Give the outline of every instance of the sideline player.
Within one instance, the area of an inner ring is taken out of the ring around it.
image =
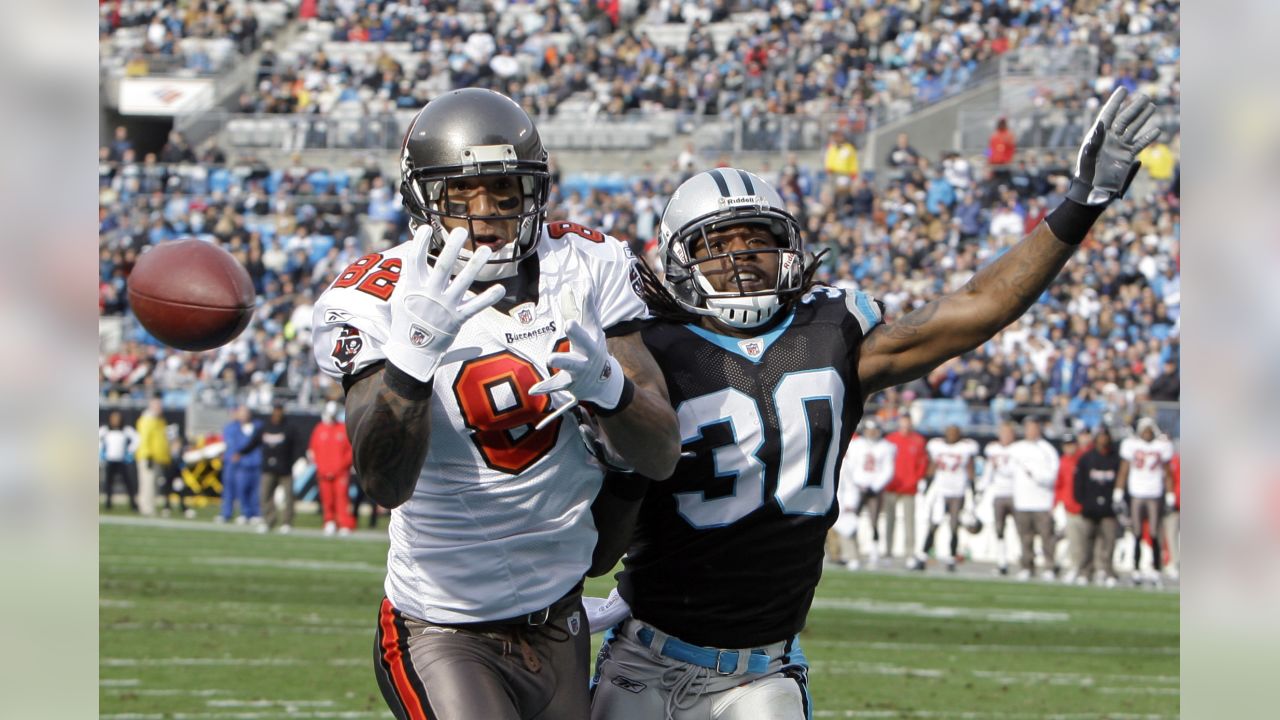
[[[985,464],[982,477],[978,484],[978,490],[983,500],[990,500],[997,547],[997,573],[1002,576],[1008,574],[1008,550],[1005,538],[1005,531],[1008,520],[1013,517],[1013,487],[1015,475],[1009,465],[1008,458],[1008,449],[1017,438],[1012,422],[1005,420],[1000,423],[997,430],[997,439],[988,443],[984,449]]]
[[[843,495],[846,488],[856,491],[856,500],[851,503],[855,515],[860,515],[864,509],[868,516],[872,537],[872,544],[868,559],[869,565],[874,568],[879,564],[880,556],[879,544],[880,539],[878,526],[882,493],[893,477],[897,449],[894,444],[884,439],[879,425],[874,420],[868,419],[863,422],[862,433],[850,440],[840,471],[840,489],[837,495]],[[859,523],[855,522],[852,526],[852,534],[840,533],[842,540],[842,554],[849,569],[855,570],[861,567],[856,531]]]
[[[944,431],[944,437],[930,439],[925,447],[930,459],[927,475],[930,479],[925,495],[925,506],[928,525],[923,546],[909,565],[909,569],[923,570],[935,539],[936,533],[943,520],[947,520],[950,533],[950,551],[946,561],[946,568],[953,573],[956,569],[961,512],[964,508],[966,492],[973,490],[975,478],[975,459],[980,450],[975,440],[962,438],[959,426],[949,424]]]
[[[674,192],[660,222],[661,279],[642,268],[637,282],[652,311],[662,319],[641,332],[658,362],[677,415],[684,452],[671,479],[651,485],[643,499],[618,589],[634,615],[611,630],[599,654],[592,712],[596,720],[675,718],[798,720],[808,715],[807,664],[797,643],[822,570],[825,537],[836,516],[836,468],[868,395],[921,376],[947,359],[976,347],[1021,315],[1048,287],[1110,201],[1122,195],[1137,168],[1136,154],[1160,134],[1144,127],[1154,108],[1142,97],[1122,109],[1126,91],[1118,89],[1089,128],[1066,200],[1024,239],[977,273],[964,287],[885,325],[877,303],[863,293],[811,287],[815,258],[804,253],[800,229],[776,192],[755,174],[723,168],[693,176]]]
[[[631,323],[645,312],[627,281],[631,259],[622,242],[568,222],[544,223],[550,181],[546,154],[532,121],[514,101],[489,90],[465,89],[433,99],[412,121],[402,147],[402,195],[415,232],[412,241],[358,260],[338,277],[315,305],[314,354],[323,371],[341,380],[346,391],[346,417],[360,483],[374,502],[392,509],[385,595],[378,616],[374,671],[386,701],[396,718],[581,718],[589,714],[586,675],[590,645],[579,592],[597,538],[589,507],[601,486],[602,470],[590,457],[573,416],[552,416],[570,404],[589,409],[618,456],[647,477],[669,476],[679,453],[674,416],[659,373]]]
[[[1161,585],[1163,519],[1166,507],[1173,507],[1175,502],[1169,464],[1173,456],[1173,447],[1167,439],[1157,434],[1157,426],[1153,418],[1143,417],[1137,424],[1138,436],[1126,438],[1121,442],[1119,452],[1121,463],[1114,493],[1116,502],[1123,501],[1126,490],[1129,497],[1130,528],[1133,535],[1133,584],[1140,584],[1146,579],[1156,585]],[[1148,523],[1153,562],[1153,572],[1144,578],[1140,568],[1143,520]]]

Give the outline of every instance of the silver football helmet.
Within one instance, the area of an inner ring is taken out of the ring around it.
[[[465,220],[473,236],[475,220],[499,221],[514,220],[517,224],[516,238],[498,250],[478,276],[479,280],[491,280],[515,274],[517,263],[534,254],[547,209],[550,186],[547,154],[534,123],[517,103],[497,92],[473,87],[446,93],[432,100],[417,113],[403,139],[401,155],[401,192],[412,227],[429,223],[433,229],[431,247],[433,254],[443,247],[446,232],[441,217]],[[497,215],[472,216],[464,203],[451,201],[451,190],[458,181],[496,175],[508,176],[519,190],[497,207]],[[471,255],[464,249],[452,272],[459,272]]]
[[[761,326],[793,301],[803,289],[806,272],[800,225],[787,210],[781,196],[760,177],[740,169],[720,168],[695,175],[680,185],[670,198],[660,222],[658,259],[664,286],[682,308],[696,314],[714,317],[729,327],[744,329]],[[777,249],[735,251],[717,254],[712,251],[706,233],[742,224],[763,224],[778,242]],[[771,288],[753,291],[745,290],[739,266],[739,259],[771,252],[778,254],[778,273]],[[720,266],[726,259],[732,268],[734,289],[716,290],[701,268]],[[705,255],[697,256],[697,249],[704,249]]]

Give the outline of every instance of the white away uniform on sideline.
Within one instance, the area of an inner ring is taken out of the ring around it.
[[[985,497],[1007,497],[1013,494],[1015,479],[1017,474],[1009,465],[1009,450],[1013,444],[1005,445],[995,441],[990,441],[985,447],[983,453],[986,463],[981,481],[978,488]]]
[[[429,450],[411,499],[392,511],[385,595],[403,613],[438,624],[474,623],[508,618],[547,608],[578,584],[589,566],[596,535],[589,508],[601,485],[602,471],[587,451],[571,414],[537,432],[533,426],[562,401],[561,396],[531,396],[527,389],[548,376],[546,360],[565,335],[559,299],[565,286],[572,286],[578,298],[594,298],[603,330],[643,316],[646,308],[630,287],[631,253],[625,244],[607,236],[600,242],[581,237],[569,223],[544,224],[539,246],[538,300],[504,311],[489,307],[465,323],[435,373]],[[320,297],[315,306],[313,350],[321,369],[335,378],[352,375],[386,358],[381,349],[392,323],[389,299],[400,264],[412,246],[407,243],[359,260]]]
[[[1059,463],[1059,454],[1048,441],[1043,439],[1031,440],[1024,439],[1011,443],[1009,451],[1009,464],[1015,474],[1013,499],[1015,512],[1048,512],[1052,510]]]
[[[1131,497],[1145,499],[1163,498],[1165,491],[1164,477],[1166,465],[1171,461],[1173,454],[1172,444],[1166,438],[1156,437],[1148,442],[1137,436],[1124,439],[1121,443],[1119,452],[1121,459],[1129,462],[1129,472],[1127,482],[1127,488]]]

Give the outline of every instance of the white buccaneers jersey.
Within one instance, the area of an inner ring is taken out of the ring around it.
[[[430,412],[431,432],[428,454],[410,501],[392,511],[385,595],[404,613],[438,623],[467,623],[504,619],[545,608],[568,592],[586,572],[597,536],[589,508],[599,489],[603,473],[589,455],[571,414],[536,432],[533,427],[559,403],[544,395],[529,395],[528,388],[549,376],[546,361],[552,351],[567,348],[559,299],[563,288],[572,287],[578,298],[594,297],[601,326],[607,330],[644,316],[646,308],[630,286],[631,252],[623,242],[571,223],[547,223],[536,254],[539,260],[538,300],[506,309],[488,308],[465,323],[436,371]],[[313,350],[321,369],[333,377],[350,376],[386,358],[382,351],[391,323],[389,303],[402,261],[412,245],[408,243],[360,259],[339,277],[315,304]]]
[[[1172,445],[1167,439],[1158,437],[1149,442],[1137,437],[1131,437],[1122,441],[1120,447],[1120,457],[1129,463],[1127,486],[1129,494],[1136,498],[1162,498],[1165,491],[1164,479],[1166,468],[1173,455]]]
[[[1006,497],[1012,495],[1016,474],[1011,467],[1009,461],[1009,450],[1012,444],[1005,445],[993,440],[985,446],[983,453],[986,462],[983,474],[982,491],[993,497]]]
[[[892,480],[897,447],[883,438],[874,441],[865,437],[859,436],[850,441],[843,462],[841,472],[841,486],[848,484],[879,493]]]
[[[954,443],[949,443],[943,438],[933,438],[926,443],[926,451],[935,468],[933,482],[937,492],[943,497],[963,497],[967,486],[969,471],[969,462],[980,452],[977,443],[971,439],[962,439]]]

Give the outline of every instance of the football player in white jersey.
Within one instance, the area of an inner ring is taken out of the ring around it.
[[[990,500],[997,544],[997,573],[1002,576],[1008,573],[1007,545],[1005,539],[1005,530],[1008,520],[1013,517],[1013,488],[1015,475],[1008,461],[1008,450],[1016,438],[1013,422],[1003,420],[997,428],[997,439],[986,444],[983,453],[985,461],[982,477],[977,486],[983,502]]]
[[[1089,129],[1065,200],[1025,238],[975,273],[965,287],[927,303],[890,323],[883,322],[878,304],[861,292],[811,286],[816,259],[804,250],[802,228],[775,189],[747,171],[721,167],[692,177],[674,191],[660,221],[659,255],[663,277],[641,269],[640,290],[659,320],[640,331],[663,373],[677,415],[684,451],[671,478],[648,485],[617,587],[633,616],[612,626],[598,656],[592,715],[595,720],[799,720],[813,714],[807,691],[807,665],[798,642],[822,571],[826,536],[837,516],[838,465],[868,396],[922,376],[946,360],[979,346],[1021,315],[1048,287],[1110,201],[1121,196],[1139,166],[1135,155],[1160,133],[1145,126],[1155,108],[1143,97],[1125,106],[1125,89],[1117,89]]]
[[[465,88],[433,99],[412,121],[402,147],[402,194],[414,233],[412,241],[359,259],[336,279],[315,305],[314,355],[324,372],[342,381],[346,394],[346,421],[362,488],[379,504],[392,509],[385,596],[378,614],[375,671],[384,697],[396,718],[580,718],[588,715],[587,668],[590,646],[580,592],[597,537],[590,508],[604,473],[584,443],[570,408],[593,415],[601,437],[619,459],[651,479],[669,476],[680,452],[676,424],[661,375],[634,328],[646,310],[629,285],[630,254],[624,243],[573,223],[544,223],[550,183],[546,153],[530,117],[508,97],[486,90]]]
[[[858,501],[851,504],[856,515],[866,510],[872,533],[872,545],[868,560],[872,567],[877,565],[880,557],[878,524],[883,490],[892,480],[897,449],[894,444],[884,439],[879,424],[872,419],[864,420],[862,433],[850,441],[841,467],[840,492],[844,492],[846,487],[857,489]],[[860,561],[855,524],[853,534],[840,533],[842,540],[842,554],[849,569],[859,569]],[[843,502],[840,514],[844,515],[845,510]]]
[[[1126,490],[1129,497],[1130,529],[1133,534],[1134,583],[1139,584],[1144,580],[1140,571],[1142,529],[1143,519],[1148,522],[1153,560],[1152,583],[1159,584],[1162,565],[1162,522],[1165,507],[1173,507],[1175,502],[1169,464],[1173,456],[1173,448],[1168,439],[1159,435],[1156,423],[1152,418],[1144,417],[1137,424],[1138,437],[1129,437],[1121,442],[1119,454],[1121,463],[1114,493],[1116,502],[1123,501]]]
[[[961,437],[959,426],[949,424],[944,431],[944,437],[931,439],[926,444],[926,451],[929,456],[927,475],[930,479],[925,491],[928,525],[923,545],[911,564],[912,569],[923,570],[933,545],[937,530],[945,519],[950,524],[950,553],[946,561],[947,570],[955,572],[961,514],[964,508],[966,493],[974,488],[975,460],[980,448],[975,440]]]

